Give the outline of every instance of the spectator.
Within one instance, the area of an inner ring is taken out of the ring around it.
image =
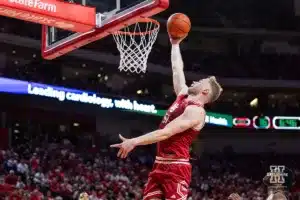
[[[43,196],[43,195],[39,190],[38,188],[37,188],[33,190],[30,195],[30,200],[42,200]]]
[[[41,185],[45,185],[46,179],[45,181],[45,176],[41,170],[40,168],[39,170],[36,170],[38,171],[34,174],[34,178],[33,180],[35,184]]]
[[[15,191],[10,194],[8,199],[11,200],[22,200],[22,195],[21,191]]]
[[[51,191],[48,190],[46,196],[46,200],[54,200],[54,198],[52,196]]]
[[[17,173],[22,176],[26,176],[24,175],[28,174],[29,171],[28,166],[22,158],[21,163],[20,161],[17,165]]]
[[[11,185],[15,186],[17,184],[18,178],[15,174],[16,173],[12,170],[10,170],[9,173],[5,178],[5,183]]]
[[[18,177],[18,180],[16,184],[16,188],[20,189],[24,189],[25,188],[25,184],[22,180],[21,177]]]
[[[97,196],[96,191],[93,190],[91,193],[90,197],[89,195],[89,200],[100,200]]]
[[[32,171],[33,170],[34,171],[38,169],[39,165],[39,159],[35,156],[38,154],[34,153],[30,161]]]

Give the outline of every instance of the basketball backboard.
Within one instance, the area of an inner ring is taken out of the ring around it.
[[[107,36],[125,27],[135,23],[139,17],[149,17],[159,13],[168,8],[169,4],[169,0],[74,0],[69,3],[79,3],[85,6],[94,7],[96,8],[96,27],[90,31],[84,32],[74,32],[44,25],[42,27],[42,56],[46,59],[53,59],[95,41]],[[85,13],[78,13],[79,18]]]
[[[94,7],[84,6],[80,4],[70,3],[63,0],[0,0],[0,15],[40,24],[61,28],[67,30],[78,32],[84,32],[92,30],[96,25],[96,8]],[[77,13],[84,13],[84,15],[80,15]]]

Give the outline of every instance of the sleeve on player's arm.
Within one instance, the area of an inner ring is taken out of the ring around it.
[[[187,94],[187,87],[183,69],[184,67],[184,65],[181,54],[179,44],[174,44],[172,45],[171,56],[172,67],[173,77],[173,84],[176,95],[185,94]]]
[[[195,105],[189,105],[191,106],[187,106],[183,114],[178,117],[172,121],[164,128],[167,133],[169,133],[169,137],[176,134],[181,133],[186,130],[193,128],[195,128],[199,129],[198,127],[202,128],[205,122],[205,112],[203,108]]]

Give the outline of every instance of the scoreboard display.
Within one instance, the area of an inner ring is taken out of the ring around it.
[[[300,130],[300,117],[296,116],[276,116],[272,117],[268,116],[254,116],[253,118],[245,117],[239,117],[233,118],[233,126],[239,128],[247,128],[264,129],[268,129],[289,130]]]
[[[282,116],[277,116],[272,119],[273,126],[276,130],[277,129],[296,130],[300,130],[300,117],[296,117]]]

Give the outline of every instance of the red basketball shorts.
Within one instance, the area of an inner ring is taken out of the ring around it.
[[[145,187],[143,196],[143,200],[161,199],[172,200],[186,200],[189,192],[189,186],[191,179],[191,166],[188,160],[184,159],[169,159],[160,157],[156,157],[156,158],[152,172],[150,172],[148,180]]]

